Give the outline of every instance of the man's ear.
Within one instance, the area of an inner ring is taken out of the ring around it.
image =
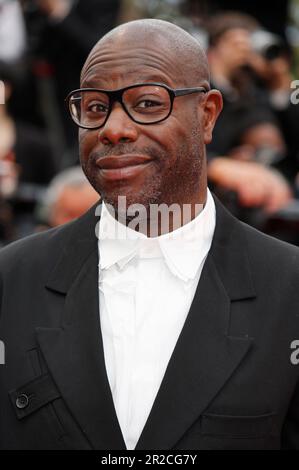
[[[221,95],[220,91],[212,89],[206,94],[204,102],[202,105],[202,113],[203,111],[202,119],[203,127],[204,143],[209,144],[212,139],[212,132],[216,121],[222,109],[223,105],[222,95]]]

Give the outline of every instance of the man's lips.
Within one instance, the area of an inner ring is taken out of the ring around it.
[[[153,159],[147,155],[127,154],[117,156],[113,155],[111,156],[101,157],[96,160],[96,165],[99,167],[102,177],[108,180],[117,180],[129,178],[137,175],[141,172],[151,163]]]
[[[113,156],[100,157],[96,162],[97,166],[101,169],[115,169],[128,167],[137,165],[147,163],[153,159],[149,156],[143,155],[125,154],[118,156],[111,155]]]

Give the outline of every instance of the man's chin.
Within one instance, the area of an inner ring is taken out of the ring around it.
[[[111,207],[115,213],[124,218],[130,219],[130,217],[136,216],[136,213],[139,212],[145,214],[149,214],[150,209],[151,205],[159,203],[157,197],[153,195],[149,196],[145,196],[145,194],[140,194],[136,193],[132,194],[123,192],[124,193],[112,194],[103,194],[102,197],[106,205]]]

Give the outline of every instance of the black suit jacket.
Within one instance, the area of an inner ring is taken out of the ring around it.
[[[216,227],[212,245],[204,266],[196,294],[147,421],[135,449],[264,449],[299,448],[299,365],[293,365],[290,360],[292,340],[299,339],[299,249],[264,235],[234,218],[214,196],[216,204]],[[93,209],[77,220],[59,228],[21,240],[3,249],[0,254],[0,265],[2,296],[0,324],[0,339],[6,343],[6,364],[0,367],[0,449],[126,449],[115,411],[105,367],[98,308],[98,257],[95,230],[96,217]]]

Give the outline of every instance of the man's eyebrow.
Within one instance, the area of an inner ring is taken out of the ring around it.
[[[151,74],[147,74],[149,75],[136,75],[138,76],[134,77],[134,80],[136,80],[136,84],[138,82],[142,83],[145,82],[152,82],[163,83],[167,85],[171,86],[171,83],[169,79],[167,79],[167,77],[159,75]]]

